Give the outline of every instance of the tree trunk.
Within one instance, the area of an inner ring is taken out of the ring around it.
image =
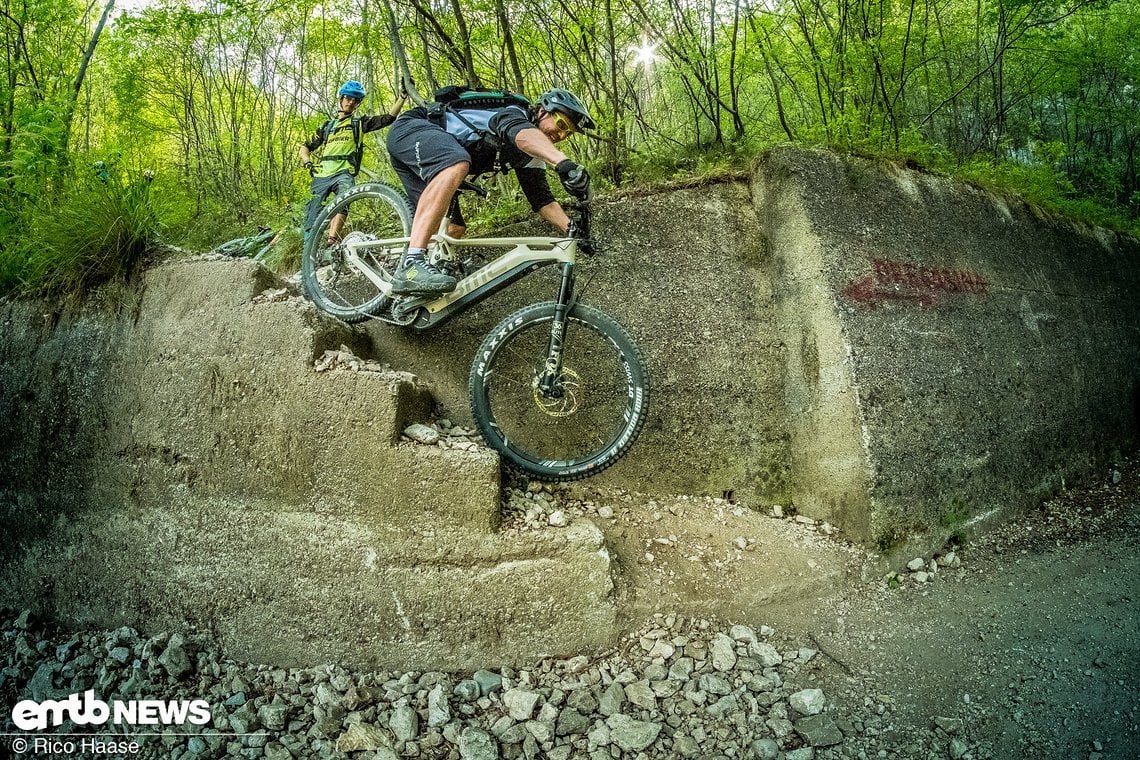
[[[516,92],[525,93],[525,83],[515,48],[514,39],[504,0],[495,0],[496,13],[502,31],[505,49],[514,79],[513,86]]]
[[[106,5],[84,53],[80,66],[71,90],[71,96],[64,112],[63,151],[66,155],[71,126],[88,67],[108,18],[115,4],[115,0],[108,0]]]

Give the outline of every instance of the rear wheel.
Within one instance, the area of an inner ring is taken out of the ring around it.
[[[384,183],[370,183],[356,186],[338,196],[326,206],[314,223],[302,257],[302,281],[306,294],[320,309],[349,323],[360,322],[382,311],[390,300],[376,283],[350,262],[346,255],[346,245],[366,243],[371,240],[400,239],[410,235],[412,215],[407,201],[402,192]],[[356,247],[357,255],[384,280],[390,281],[407,244],[402,241],[382,246]],[[331,245],[327,243],[335,219],[343,214],[344,220],[338,231],[338,239]]]
[[[476,355],[470,374],[469,387],[473,416],[485,440],[517,468],[540,480],[565,481],[588,477],[609,467],[628,451],[645,423],[650,386],[641,354],[624,329],[605,314],[589,306],[577,305],[566,319],[561,373],[550,392],[543,392],[538,381],[544,374],[556,304],[549,302],[529,306],[509,316],[487,336]]]

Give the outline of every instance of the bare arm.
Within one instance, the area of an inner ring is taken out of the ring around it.
[[[407,98],[406,94],[402,92],[397,99],[392,107],[388,112],[390,116],[395,117],[399,116],[402,111]]]
[[[562,231],[568,232],[570,221],[562,206],[556,201],[544,206],[538,210],[539,215],[545,220]]]
[[[539,128],[528,128],[519,131],[515,139],[515,143],[518,148],[529,155],[542,160],[552,167],[567,158]]]

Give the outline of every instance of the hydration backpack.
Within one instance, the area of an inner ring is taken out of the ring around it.
[[[442,126],[449,111],[474,133],[478,134],[485,143],[496,151],[496,165],[500,164],[498,155],[503,146],[497,136],[476,126],[461,114],[463,109],[493,109],[519,105],[526,113],[530,114],[530,101],[523,96],[506,89],[471,88],[460,85],[450,85],[437,89],[433,95],[434,102],[428,106],[428,118]],[[507,171],[505,167],[500,166],[500,171]]]
[[[448,85],[435,91],[433,98],[435,102],[455,110],[468,108],[483,109],[499,108],[509,106],[520,106],[525,110],[529,109],[531,104],[527,98],[522,95],[503,88],[471,88],[460,85]]]

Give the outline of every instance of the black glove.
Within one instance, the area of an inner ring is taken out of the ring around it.
[[[311,176],[315,176],[315,168],[313,162],[310,160],[304,163],[304,168],[306,168]]]
[[[563,159],[555,167],[564,188],[572,195],[581,200],[589,200],[592,194],[591,181],[587,170],[582,166],[569,159]]]

